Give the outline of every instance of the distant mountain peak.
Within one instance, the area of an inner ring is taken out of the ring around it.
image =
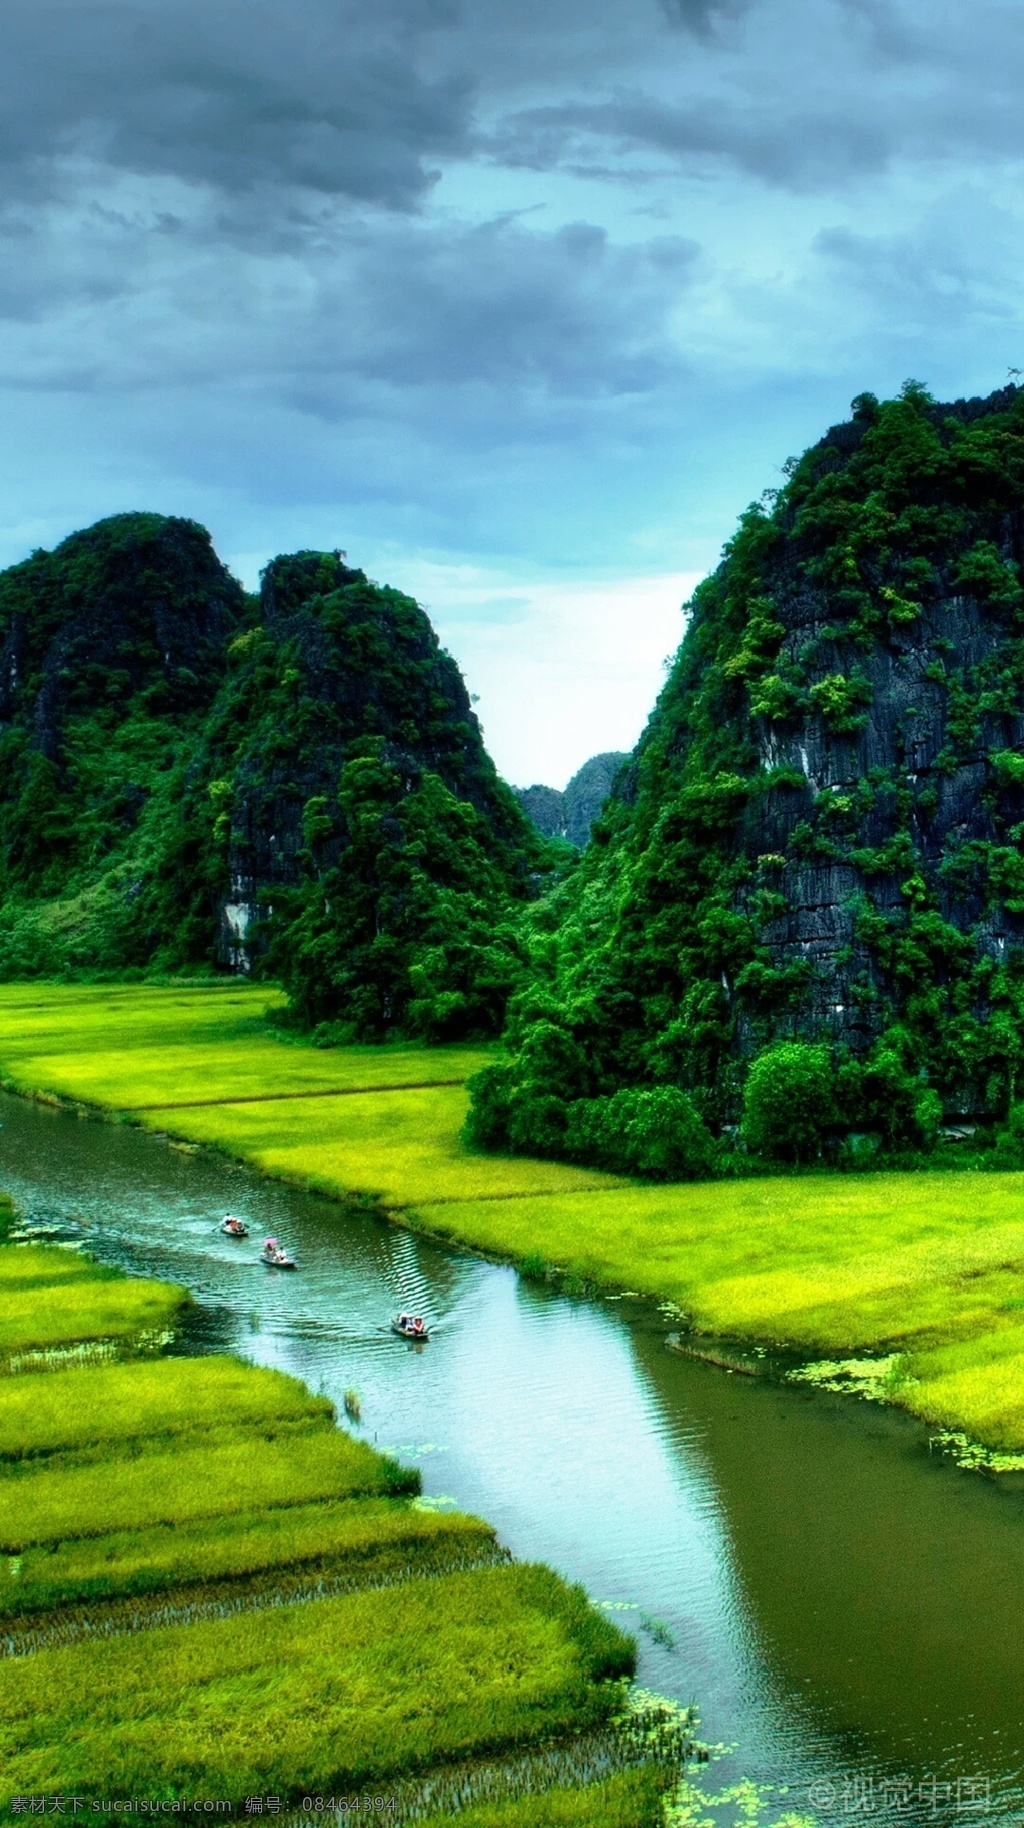
[[[629,759],[625,752],[603,752],[589,759],[576,773],[562,792],[545,785],[538,784],[513,790],[525,812],[544,837],[563,837],[582,850],[589,840],[592,824],[599,816],[620,768]]]

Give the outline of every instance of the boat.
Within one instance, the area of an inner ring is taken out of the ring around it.
[[[297,1266],[295,1261],[281,1245],[273,1238],[267,1238],[259,1258],[265,1265],[281,1269],[294,1270]]]
[[[430,1336],[428,1328],[422,1317],[406,1313],[402,1313],[391,1319],[391,1330],[401,1337],[410,1340],[421,1342],[428,1340]]]
[[[242,1219],[230,1214],[226,1214],[221,1221],[219,1228],[222,1233],[233,1238],[240,1239],[248,1236],[248,1227]]]

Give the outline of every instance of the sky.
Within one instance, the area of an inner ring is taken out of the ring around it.
[[[218,552],[250,586],[273,553],[308,546],[346,550],[350,562],[418,597],[463,669],[497,765],[513,782],[561,785],[590,754],[635,743],[685,625],[679,610],[750,502],[865,389],[891,395],[911,375],[945,399],[992,391],[1024,363],[1024,3],[1020,0],[65,0],[62,0],[5,0],[0,90],[0,563],[10,563],[103,515],[136,507],[192,516],[210,528]]]

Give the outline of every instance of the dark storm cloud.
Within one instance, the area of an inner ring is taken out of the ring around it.
[[[0,65],[0,158],[9,187],[39,186],[46,161],[83,155],[120,170],[198,180],[234,193],[260,184],[301,188],[392,206],[409,206],[432,184],[432,160],[461,149],[469,120],[470,84],[457,68],[431,74],[423,68],[428,41],[454,17],[444,0],[340,0],[115,0],[111,1],[10,0],[5,12],[3,61]]]

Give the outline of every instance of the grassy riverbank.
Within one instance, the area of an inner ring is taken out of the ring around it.
[[[0,1375],[0,1620],[9,1655],[0,1658],[0,1797],[222,1798],[241,1814],[247,1795],[276,1796],[284,1806],[306,1794],[386,1790],[443,1764],[497,1756],[607,1730],[633,1662],[631,1642],[550,1569],[510,1564],[481,1520],[418,1505],[419,1475],[337,1428],[330,1405],[288,1376],[223,1357],[184,1359],[129,1356],[149,1344],[145,1332],[92,1335],[120,1355],[99,1365],[74,1363],[90,1303],[97,1329],[108,1327],[112,1289],[158,1300],[168,1323],[185,1302],[184,1290],[121,1277],[59,1247],[0,1244],[0,1322],[13,1304],[45,1297],[51,1369]],[[612,1828],[646,1828],[657,1821],[666,1777],[649,1770],[554,1795],[551,1815],[506,1813],[501,1819],[586,1821]],[[10,1206],[0,1200],[0,1233],[9,1230]]]
[[[229,1151],[263,1170],[327,1192],[363,1194],[440,1236],[538,1268],[550,1264],[586,1282],[625,1287],[672,1302],[696,1331],[795,1348],[806,1357],[869,1360],[867,1384],[930,1423],[966,1434],[1010,1458],[1024,1455],[1024,1174],[967,1172],[806,1175],[674,1186],[639,1185],[560,1164],[473,1154],[459,1140],[467,1095],[457,1083],[487,1057],[486,1050],[400,1047],[323,1050],[276,1037],[266,1026],[266,1011],[281,1000],[274,990],[234,983],[203,988],[9,986],[0,988],[0,1074],[13,1088],[112,1106],[155,1130]],[[835,1374],[863,1387],[865,1376],[850,1367]]]

